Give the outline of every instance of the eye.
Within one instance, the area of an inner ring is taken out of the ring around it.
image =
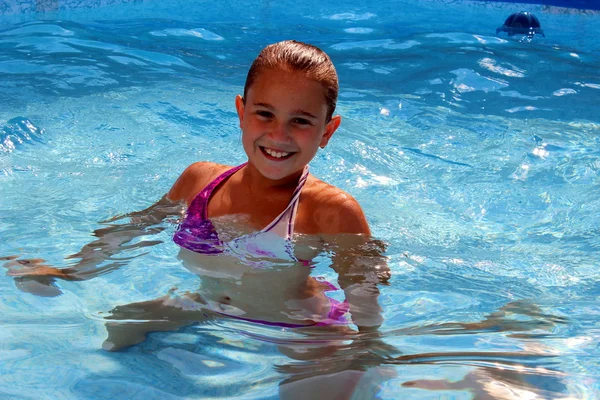
[[[303,118],[295,118],[291,121],[295,124],[303,126],[307,126],[312,125],[312,122],[310,120]]]
[[[258,110],[255,112],[260,118],[265,119],[272,119],[273,117],[273,113],[269,111],[265,110]]]

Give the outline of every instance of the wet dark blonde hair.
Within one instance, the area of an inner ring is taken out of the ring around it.
[[[327,122],[330,121],[335,110],[339,91],[338,76],[331,60],[327,54],[316,46],[293,40],[288,40],[269,45],[262,50],[252,64],[249,70],[244,88],[244,102],[247,97],[248,90],[263,71],[269,69],[276,69],[286,71],[302,72],[307,78],[321,83],[324,89],[324,94],[327,106]]]

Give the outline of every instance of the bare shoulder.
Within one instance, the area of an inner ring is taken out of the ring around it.
[[[200,191],[220,174],[231,167],[226,165],[209,162],[196,162],[187,167],[182,173],[166,196],[173,201],[184,201],[189,205],[193,199]]]
[[[309,233],[330,234],[363,234],[370,235],[370,229],[363,211],[360,205],[351,195],[339,188],[329,184],[311,176],[305,188],[302,193],[301,204],[304,209],[305,215],[310,216],[310,221],[307,221],[311,229]]]

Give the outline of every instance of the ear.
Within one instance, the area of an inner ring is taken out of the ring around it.
[[[235,105],[237,112],[239,120],[240,128],[242,128],[243,119],[244,115],[244,110],[245,106],[243,97],[241,95],[237,95],[235,99]]]
[[[319,145],[323,149],[328,143],[331,138],[340,125],[341,121],[341,116],[337,115],[332,117],[332,118],[327,124],[325,128],[325,131],[321,139],[321,141]]]

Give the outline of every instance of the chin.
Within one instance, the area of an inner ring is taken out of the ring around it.
[[[290,176],[302,170],[302,167],[296,168],[293,166],[283,166],[279,167],[270,165],[255,165],[256,169],[266,178],[275,181],[281,180]]]

